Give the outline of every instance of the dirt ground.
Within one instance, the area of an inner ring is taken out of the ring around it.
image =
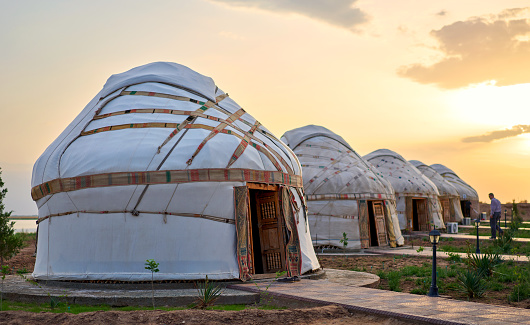
[[[78,314],[60,313],[36,313],[16,311],[8,311],[0,312],[0,324],[34,324],[45,325],[68,324],[189,324],[302,324],[327,324],[331,325],[352,324],[362,324],[367,325],[384,324],[388,325],[393,324],[400,325],[411,324],[400,320],[360,314],[352,314],[342,307],[334,306],[321,307],[302,309],[269,310],[248,309],[240,311],[213,311],[191,310],[165,311],[158,310],[150,311],[121,311],[91,312]]]

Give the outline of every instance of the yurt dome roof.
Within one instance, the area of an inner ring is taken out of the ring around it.
[[[452,170],[445,166],[441,164],[434,164],[429,167],[431,167],[451,183],[457,190],[462,201],[463,200],[478,200],[479,198],[478,193],[468,184],[463,180]]]
[[[303,170],[304,188],[307,195],[346,194],[357,194],[361,197],[378,194],[383,195],[385,199],[394,199],[394,191],[391,185],[375,167],[360,157],[342,137],[322,126],[310,125],[287,131],[281,138],[296,154],[301,163]]]
[[[432,181],[436,186],[441,196],[458,196],[458,192],[454,186],[450,183],[442,176],[431,167],[417,160],[408,160],[413,165]]]
[[[326,128],[322,126],[314,125],[308,125],[285,132],[282,138],[284,138],[284,142],[293,150],[299,146],[303,142],[311,138],[318,137],[326,137],[334,140],[338,142],[348,149],[354,151],[346,141],[340,136]]]
[[[409,162],[397,153],[388,149],[379,149],[362,157],[371,163],[383,174],[385,178],[389,180],[393,187],[397,195],[419,195],[432,196],[434,195],[439,196],[438,190],[435,184],[425,176]]]

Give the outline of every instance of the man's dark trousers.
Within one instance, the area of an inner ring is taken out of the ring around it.
[[[494,212],[492,218],[490,218],[491,236],[491,237],[495,239],[496,237],[496,231],[498,228],[499,232],[499,235],[502,235],[503,231],[500,227],[498,223],[501,217],[501,213],[499,212]]]

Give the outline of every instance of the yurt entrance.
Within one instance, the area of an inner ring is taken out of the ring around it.
[[[442,205],[443,221],[446,222],[451,222],[451,212],[450,201],[447,197],[447,199],[440,199],[441,207]]]
[[[467,200],[461,200],[460,203],[461,203],[461,207],[464,217],[471,218],[471,201]]]
[[[386,230],[383,201],[368,201],[369,227],[370,246],[384,246],[388,245]]]
[[[280,212],[279,200],[279,191],[277,186],[267,186],[265,190],[262,186],[252,186],[252,184],[246,184],[249,186],[250,220],[250,235],[252,246],[253,268],[254,274],[267,274],[285,270],[286,268],[285,246],[286,240],[286,235],[283,218]]]
[[[428,216],[427,209],[427,199],[423,198],[412,198],[410,206],[411,207],[407,206],[411,214],[412,226],[412,231],[425,231],[429,230]]]

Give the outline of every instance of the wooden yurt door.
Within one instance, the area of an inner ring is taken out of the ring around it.
[[[278,192],[270,191],[256,191],[256,199],[257,217],[259,232],[263,269],[264,273],[272,273],[285,270],[285,246],[282,229],[283,224],[280,215],[279,201]]]
[[[441,204],[442,206],[443,218],[444,222],[451,222],[451,211],[449,199],[440,199]]]
[[[384,246],[388,245],[386,230],[384,211],[383,202],[379,201],[375,201],[377,202],[373,202],[373,209],[376,229],[378,242],[379,246]]]
[[[428,231],[429,229],[427,202],[427,199],[416,199],[417,209],[418,218],[419,226],[420,231]]]

